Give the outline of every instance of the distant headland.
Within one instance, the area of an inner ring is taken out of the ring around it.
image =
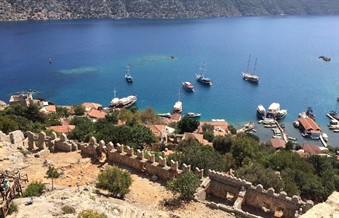
[[[96,18],[111,18],[115,19],[128,18],[152,18],[159,19],[192,18],[222,17],[239,16],[263,16],[286,15],[339,15],[339,0],[333,0],[321,1],[295,0],[282,1],[276,0],[254,0],[250,1],[244,0],[197,0],[193,1],[181,0],[136,0],[132,1],[122,0],[71,1],[59,0],[52,0],[48,1],[40,0],[25,0],[21,1],[9,0],[0,1],[0,21],[39,20],[77,19]]]

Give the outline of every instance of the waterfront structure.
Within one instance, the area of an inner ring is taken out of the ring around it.
[[[312,139],[320,139],[321,129],[318,125],[312,118],[306,117],[302,117],[298,119],[298,121],[300,125],[300,127],[299,127],[302,133],[302,136],[311,138]]]

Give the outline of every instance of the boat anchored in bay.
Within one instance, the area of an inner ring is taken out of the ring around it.
[[[197,81],[204,85],[212,86],[210,85],[212,85],[212,81],[211,79],[204,76],[204,71],[206,71],[206,70],[203,64],[201,64],[201,66],[199,68],[197,73],[195,74],[196,76]]]
[[[130,68],[129,66],[126,66],[126,70],[125,79],[127,83],[133,83],[133,77],[129,74]]]
[[[194,92],[194,87],[190,82],[186,81],[187,82],[182,82],[182,85],[185,90]]]
[[[243,72],[242,75],[243,79],[250,82],[255,83],[259,83],[260,77],[255,74],[256,67],[257,63],[257,59],[256,59],[254,68],[253,73],[253,74],[249,72],[249,68],[251,56],[250,54],[249,58],[246,72]]]

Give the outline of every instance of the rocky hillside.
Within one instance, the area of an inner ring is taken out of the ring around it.
[[[212,17],[243,16],[282,15],[339,15],[339,0],[255,0],[47,0],[2,0],[0,3],[0,20],[20,20],[35,19],[39,20],[48,19],[65,19],[88,18],[189,18]]]

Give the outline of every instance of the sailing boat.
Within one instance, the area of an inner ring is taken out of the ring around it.
[[[198,73],[196,74],[196,78],[198,82],[202,83],[202,84],[211,86],[212,84],[212,80],[210,78],[204,77],[204,76],[203,72],[206,70],[203,64],[202,63],[198,70]]]
[[[252,75],[249,71],[249,67],[250,63],[251,55],[249,55],[249,58],[246,72],[243,72],[242,75],[243,79],[247,81],[255,83],[259,83],[260,78],[258,77],[260,76],[255,75],[255,72],[257,63],[257,59],[256,59],[254,68],[253,73]]]
[[[129,66],[126,66],[126,70],[125,79],[127,83],[133,83],[133,78],[129,73],[130,69]]]
[[[173,107],[173,113],[181,113],[182,111],[182,102],[180,101],[180,97],[181,93],[180,92],[180,88],[179,90],[178,97],[178,101],[176,101]]]

